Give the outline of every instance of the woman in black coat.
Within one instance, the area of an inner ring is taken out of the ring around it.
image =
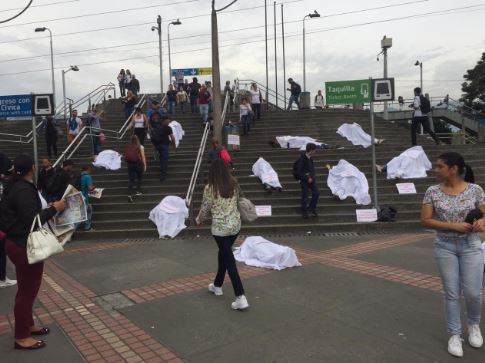
[[[9,258],[15,266],[18,285],[14,311],[15,321],[15,349],[24,349],[31,350],[45,347],[45,341],[33,339],[33,336],[49,334],[49,329],[35,326],[33,319],[33,305],[41,285],[44,263],[29,264],[27,257],[27,241],[34,219],[38,214],[42,224],[53,217],[58,212],[64,210],[65,206],[63,201],[58,201],[50,204],[48,208],[42,209],[41,201],[33,180],[36,170],[33,159],[26,155],[20,155],[14,161],[14,171],[13,176],[4,192],[0,207],[0,230],[6,234],[5,245],[6,251]]]
[[[47,149],[47,151],[49,158],[52,158],[52,151],[57,159],[58,154],[57,149],[57,139],[58,133],[56,125],[54,120],[52,116],[48,116],[46,120],[45,127],[45,134]]]

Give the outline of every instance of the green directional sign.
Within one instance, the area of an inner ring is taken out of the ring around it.
[[[330,105],[341,104],[363,103],[367,103],[371,101],[371,82],[368,78],[363,80],[342,81],[330,82],[326,82],[325,86],[326,104]]]

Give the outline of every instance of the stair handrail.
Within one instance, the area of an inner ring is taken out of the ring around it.
[[[239,90],[241,90],[241,85],[247,86],[246,87],[252,83],[256,83],[257,84],[259,89],[263,90],[262,94],[267,92],[269,99],[269,96],[273,97],[284,104],[286,100],[284,96],[284,95],[281,94],[270,88],[266,89],[266,87],[262,84],[254,80],[250,79],[243,79],[238,81]],[[273,106],[279,110],[284,110],[284,108],[279,106],[276,106],[276,104],[272,104],[272,107]],[[270,103],[269,100],[265,100],[265,102]]]
[[[210,130],[210,125],[208,121],[205,126],[200,145],[198,151],[196,160],[194,165],[194,169],[191,177],[188,189],[185,200],[187,207],[191,210],[193,198],[193,195],[199,174],[203,158],[205,153],[205,149],[207,142],[208,137]],[[221,124],[224,124],[230,97],[230,92],[226,92],[224,104],[223,109],[221,116]]]
[[[90,126],[84,126],[69,145],[66,148],[55,162],[53,165],[54,169],[56,167],[65,160],[71,158],[73,155],[88,136],[92,136],[99,137],[99,135],[92,134]],[[109,138],[115,138],[119,141],[122,140],[127,130],[127,126],[133,115],[135,111],[134,109],[119,131],[112,130],[99,128],[99,132],[109,132],[114,134],[117,136],[112,136]],[[135,110],[138,107],[143,107],[145,100],[145,93],[135,106]]]

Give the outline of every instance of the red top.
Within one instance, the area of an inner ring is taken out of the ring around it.
[[[203,92],[199,92],[198,97],[198,104],[208,104],[210,99],[210,93],[207,91]]]

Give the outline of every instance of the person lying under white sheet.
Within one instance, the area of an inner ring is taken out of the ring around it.
[[[270,140],[269,144],[274,147],[279,147],[287,149],[298,149],[302,151],[306,150],[306,145],[309,143],[314,143],[318,149],[328,149],[343,148],[340,146],[335,146],[319,142],[315,139],[311,137],[303,136],[292,136],[286,135],[288,136],[277,136],[272,140]]]
[[[287,268],[302,266],[300,262],[299,262],[295,252],[292,248],[276,244],[267,240],[260,236],[251,236],[246,238],[242,245],[234,250],[234,256],[237,261],[245,263],[246,265],[271,269],[280,270]]]
[[[172,238],[178,235],[182,230],[186,228],[185,219],[188,218],[188,209],[185,202],[182,198],[175,196],[167,196],[153,209],[150,211],[149,218],[157,227],[159,238],[164,238],[168,237]]]
[[[348,140],[354,145],[358,146],[362,146],[366,148],[372,145],[371,140],[372,140],[371,136],[364,131],[360,125],[354,122],[353,124],[345,123],[340,126],[337,130],[337,133]],[[385,139],[378,139],[376,138],[374,143],[378,144],[382,143]]]
[[[365,205],[369,205],[371,201],[368,182],[364,174],[356,167],[342,158],[336,166],[332,167],[328,164],[326,166],[329,171],[327,182],[328,187],[331,189],[333,195],[337,196],[341,200],[351,197],[355,199],[356,204]]]
[[[100,167],[104,168],[108,170],[117,170],[121,169],[121,155],[117,152],[113,150],[104,150],[98,154],[93,164],[94,167]]]
[[[271,164],[261,157],[253,164],[252,169],[253,174],[258,177],[261,181],[266,190],[271,191],[272,189],[276,189],[280,191],[282,190],[282,186],[279,180],[278,175],[271,165]]]
[[[398,156],[394,158],[384,166],[376,165],[377,170],[380,172],[387,172],[387,179],[398,179],[421,178],[427,177],[427,171],[432,170],[432,165],[426,154],[421,146],[414,146],[404,151]]]

